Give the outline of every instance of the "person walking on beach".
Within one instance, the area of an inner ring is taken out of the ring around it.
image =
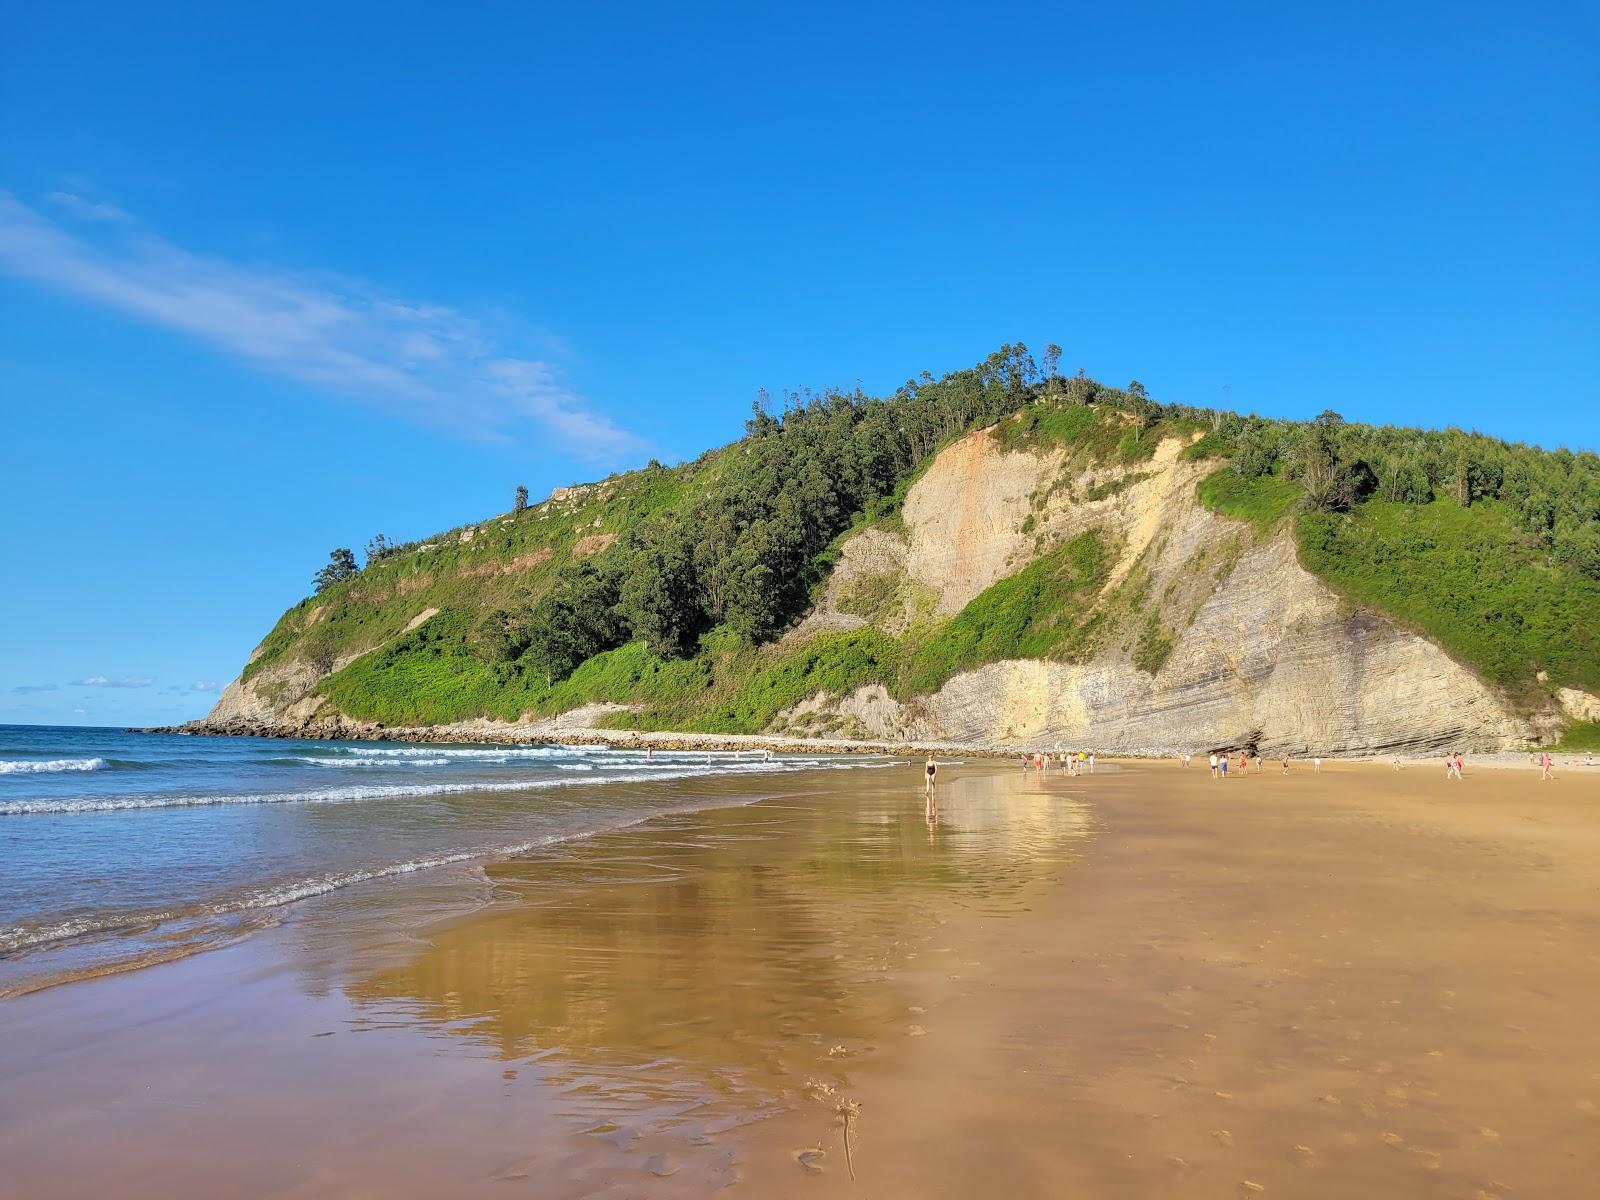
[[[1447,780],[1452,779],[1460,780],[1462,778],[1460,756],[1451,754],[1453,755],[1447,755],[1446,763],[1447,769]]]
[[[1228,766],[1228,758],[1226,753],[1220,756],[1218,765],[1220,772],[1220,777],[1225,780],[1227,776]]]
[[[1282,773],[1287,776],[1290,772],[1290,757],[1286,754],[1282,761]]]
[[[1320,773],[1321,760],[1320,756],[1314,756],[1313,760],[1314,768],[1314,773]]]
[[[1095,772],[1095,755],[1092,751],[1088,756],[1088,768],[1091,775]]]
[[[1550,754],[1547,751],[1540,754],[1541,781],[1553,779],[1553,762]]]
[[[1458,750],[1454,757],[1457,778],[1462,778],[1464,774],[1464,757]]]
[[[1218,775],[1218,755],[1214,752],[1209,755],[1209,764],[1211,776],[1215,779]]]
[[[1238,763],[1240,774],[1244,775],[1248,773],[1248,768],[1247,755],[1242,752]]]

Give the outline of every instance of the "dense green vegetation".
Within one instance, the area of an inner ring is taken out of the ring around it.
[[[1259,537],[1291,521],[1304,563],[1352,601],[1384,612],[1437,640],[1449,654],[1533,705],[1555,684],[1600,689],[1600,458],[1591,453],[1547,452],[1466,433],[1349,425],[1330,412],[1312,422],[1287,422],[1156,403],[1135,383],[1122,390],[1055,373],[1056,349],[1049,348],[1042,372],[1020,344],[937,380],[926,374],[884,397],[834,392],[788,396],[778,410],[759,402],[741,440],[675,469],[656,464],[530,507],[522,488],[511,512],[416,543],[373,538],[362,569],[342,550],[317,577],[317,593],[287,611],[245,670],[246,677],[287,658],[325,672],[349,662],[320,686],[336,708],[352,716],[403,724],[556,712],[599,700],[644,706],[628,722],[726,731],[759,728],[804,697],[879,681],[901,698],[929,691],[956,673],[1005,657],[1087,658],[1115,635],[1141,670],[1159,671],[1178,638],[1144,596],[1148,576],[1134,572],[1113,597],[1100,596],[1113,554],[1097,534],[1086,534],[990,587],[953,618],[937,622],[919,585],[892,573],[855,580],[840,607],[880,623],[907,614],[912,627],[897,638],[870,628],[818,637],[798,645],[776,639],[808,609],[849,534],[869,525],[898,528],[904,495],[944,444],[987,424],[1003,449],[1059,452],[1072,468],[1117,467],[1082,497],[1100,501],[1135,483],[1163,437],[1187,439],[1183,458],[1218,463],[1199,488],[1205,505],[1248,522]]]
[[[510,664],[490,665],[465,636],[466,614],[445,613],[343,669],[324,684],[325,693],[343,713],[388,724],[436,723],[472,713],[512,720],[524,712],[552,714],[599,701],[643,706],[625,723],[663,729],[739,732],[763,728],[784,710],[817,693],[846,694],[864,683],[882,683],[902,699],[934,690],[956,673],[999,659],[1030,657],[1080,661],[1094,650],[1092,598],[1103,585],[1112,558],[1100,536],[1091,530],[981,593],[951,621],[916,628],[898,640],[871,627],[814,637],[792,646],[754,646],[723,626],[703,636],[693,657],[664,658],[639,639],[589,657],[569,675],[556,681]]]
[[[1303,492],[1296,482],[1269,474],[1246,479],[1229,467],[1224,467],[1202,480],[1199,486],[1199,494],[1203,503],[1212,510],[1249,522],[1258,534],[1264,534],[1299,505]]]
[[[1447,497],[1421,507],[1372,499],[1349,516],[1308,512],[1297,519],[1302,562],[1351,599],[1384,612],[1434,638],[1453,658],[1473,665],[1484,678],[1531,702],[1543,693],[1536,675],[1542,670],[1558,684],[1600,691],[1600,583],[1550,563],[1538,541],[1513,521],[1499,503],[1482,502],[1470,510]]]
[[[1572,723],[1565,731],[1555,749],[1563,751],[1600,751],[1600,721],[1582,721]]]
[[[1546,698],[1546,682],[1594,690],[1600,683],[1600,459],[1592,453],[1545,452],[1453,430],[1435,432],[1351,425],[1328,412],[1314,422],[1297,424],[1231,416],[1219,419],[1209,436],[1213,452],[1230,456],[1233,463],[1202,480],[1199,496],[1211,509],[1249,521],[1262,534],[1293,512],[1301,562],[1351,601],[1381,612],[1437,641],[1452,656],[1530,707]]]

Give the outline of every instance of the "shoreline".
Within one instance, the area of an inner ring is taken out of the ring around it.
[[[1239,754],[1247,745],[1180,747],[1102,747],[1089,742],[1043,746],[1016,746],[931,739],[859,739],[806,737],[765,733],[733,734],[600,728],[572,721],[573,713],[544,720],[511,722],[480,719],[435,726],[396,726],[343,720],[297,723],[235,719],[218,723],[203,719],[173,726],[133,727],[126,732],[201,737],[253,737],[280,740],[336,740],[447,744],[525,745],[552,743],[579,746],[692,751],[761,751],[830,754],[878,754],[900,757],[930,754],[1013,761],[1025,753],[1091,750],[1103,759],[1143,762],[1171,761],[1188,752],[1201,761],[1210,752]],[[1420,749],[1370,748],[1322,753],[1323,762],[1356,764],[1423,763],[1440,760],[1457,746]],[[1502,748],[1463,752],[1469,763],[1484,766],[1525,765],[1529,755],[1545,751],[1572,766],[1597,752],[1536,747]],[[1310,762],[1316,751],[1291,754],[1294,763]],[[1280,761],[1281,754],[1262,756],[1266,765]]]
[[[1107,761],[1170,762],[1190,753],[1201,768],[1212,747],[1184,749],[1168,747],[1104,748],[1089,743],[1043,747],[1008,746],[941,740],[883,740],[804,737],[774,734],[721,734],[675,731],[612,730],[571,723],[565,715],[538,722],[505,722],[482,719],[437,726],[391,726],[343,721],[299,724],[237,720],[217,723],[205,719],[174,726],[131,728],[127,732],[200,737],[254,737],[281,740],[336,740],[442,744],[525,745],[543,744],[685,751],[862,754],[908,757],[931,754],[1008,762],[1031,753],[1085,750]],[[1600,770],[1600,755],[1595,751],[1527,747],[1463,752],[1469,770],[1530,767],[1529,756],[1547,751],[1559,767]],[[1324,764],[1389,765],[1395,761],[1409,766],[1439,762],[1454,747],[1404,750],[1369,749],[1321,754]],[[1290,755],[1297,768],[1311,763],[1314,752]],[[1263,755],[1264,769],[1272,769],[1282,755]],[[1214,749],[1234,756],[1247,747],[1232,745]]]

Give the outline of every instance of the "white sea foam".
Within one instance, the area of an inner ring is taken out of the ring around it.
[[[562,746],[544,746],[464,747],[448,745],[413,746],[396,747],[347,746],[333,748],[332,754],[341,757],[360,757],[406,759],[443,757],[455,759],[495,759],[568,757],[583,753],[585,749]]]
[[[94,771],[104,769],[109,765],[105,759],[98,757],[83,759],[25,760],[0,760],[0,774],[22,774]]]
[[[300,757],[298,761],[312,765],[323,767],[385,767],[389,768],[423,766],[437,766],[450,764],[453,760],[445,757],[435,757],[431,758],[415,757],[400,759],[371,756],[328,758],[320,757]]]
[[[21,800],[0,803],[0,816],[71,814],[233,805],[345,803],[372,800],[475,793],[534,791],[558,787],[618,782],[658,782],[718,775],[752,775],[804,769],[777,761],[725,762],[697,767],[689,763],[619,775],[596,774],[573,778],[550,778],[535,780],[482,780],[474,782],[353,785],[293,792],[234,794],[163,794]]]

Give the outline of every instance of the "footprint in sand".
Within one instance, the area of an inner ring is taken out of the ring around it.
[[[1500,1140],[1500,1136],[1499,1132],[1493,1129],[1485,1127],[1477,1127],[1476,1132],[1485,1140],[1491,1142],[1496,1143]]]
[[[1220,1145],[1231,1148],[1234,1144],[1234,1138],[1230,1131],[1222,1129],[1212,1131],[1212,1136]]]
[[[812,1147],[792,1150],[792,1156],[797,1164],[803,1169],[811,1173],[821,1173],[823,1169],[821,1162],[826,1153],[822,1148]]]
[[[1395,1148],[1401,1148],[1405,1146],[1405,1140],[1399,1135],[1392,1132],[1385,1132],[1380,1135],[1383,1142],[1388,1145]]]
[[[1249,1180],[1241,1180],[1241,1187],[1242,1191],[1248,1194],[1259,1194],[1266,1190],[1262,1184]]]
[[[1408,1151],[1417,1161],[1420,1166],[1427,1170],[1439,1170],[1443,1164],[1443,1156],[1437,1152],[1423,1148],[1411,1147]]]
[[[921,1026],[916,1024],[911,1024],[908,1029],[908,1035],[912,1037],[921,1037],[927,1034],[926,1029]]]
[[[1315,1165],[1316,1153],[1311,1147],[1297,1143],[1292,1148],[1298,1163],[1303,1166]]]
[[[644,1164],[647,1171],[656,1177],[665,1178],[675,1174],[679,1169],[679,1165],[664,1153],[658,1153],[650,1156]]]

